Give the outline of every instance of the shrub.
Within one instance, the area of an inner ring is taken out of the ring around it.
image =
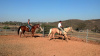
[[[81,23],[77,24],[77,26],[76,30],[78,31],[81,30],[84,30],[86,26],[86,24],[84,23]]]
[[[10,27],[6,26],[4,26],[3,29],[10,29]]]
[[[91,30],[94,32],[99,33],[100,31],[97,25],[94,25],[94,28]]]

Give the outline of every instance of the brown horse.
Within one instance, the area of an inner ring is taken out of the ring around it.
[[[25,31],[29,32],[29,28],[26,26],[20,26],[18,29],[18,36],[20,31],[20,38],[22,33],[24,34],[24,37],[25,35],[24,32],[25,34]],[[33,28],[31,30],[32,34],[32,38],[34,35],[34,31],[35,33],[36,28],[40,28],[42,32],[43,30],[40,25],[41,24],[37,24],[31,27]]]
[[[54,38],[55,33],[57,33],[61,35],[63,33],[57,28],[51,28],[48,35],[50,41],[51,37],[52,34],[53,37]],[[67,32],[72,31],[73,33],[73,31],[72,27],[67,27],[69,28],[64,28],[64,34],[63,35],[65,40],[65,36],[67,41],[68,41],[67,34]]]

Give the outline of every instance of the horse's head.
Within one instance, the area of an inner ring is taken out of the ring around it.
[[[37,23],[36,28],[40,28],[40,24],[38,24]]]
[[[41,24],[37,24],[33,26],[36,26],[34,27],[41,29],[42,32],[43,30],[40,25]]]
[[[69,28],[64,28],[64,31],[67,32],[71,31],[73,34],[73,28],[71,27],[67,27]]]
[[[73,28],[71,27],[69,27],[69,29],[73,34]]]

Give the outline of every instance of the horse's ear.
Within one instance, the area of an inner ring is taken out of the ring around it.
[[[42,25],[41,23],[40,25]]]
[[[39,23],[38,25],[40,25]]]
[[[38,23],[37,25],[39,25]]]

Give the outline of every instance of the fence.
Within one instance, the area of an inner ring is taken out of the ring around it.
[[[89,40],[90,40],[98,42],[100,42],[100,33],[98,33],[90,32],[88,29],[81,32],[80,30],[79,32],[75,31],[74,33],[69,32],[68,35],[70,35],[72,37],[77,37],[83,39],[85,39],[87,43]],[[49,27],[44,27],[43,26],[44,31],[43,32],[43,36],[46,36],[44,35],[49,33],[50,32],[45,30]],[[50,29],[51,28],[49,28],[49,29]],[[46,32],[46,33],[45,34],[45,32]]]
[[[73,37],[76,37],[81,38],[86,40],[87,43],[89,39],[90,40],[100,42],[100,33],[89,32],[88,28],[87,30],[86,30],[82,32],[79,31],[79,32],[70,33],[70,32],[67,34]],[[17,30],[19,29],[0,29],[0,35],[17,35]],[[45,38],[45,35],[49,33],[50,27],[43,27],[43,33],[42,31],[41,35],[42,33]]]
[[[89,40],[93,41],[100,42],[100,33],[98,33],[90,32],[88,29],[82,32],[78,31],[80,32],[69,33],[72,35],[70,36],[81,38],[86,40],[87,43]]]
[[[0,29],[0,35],[17,35],[17,29]]]

